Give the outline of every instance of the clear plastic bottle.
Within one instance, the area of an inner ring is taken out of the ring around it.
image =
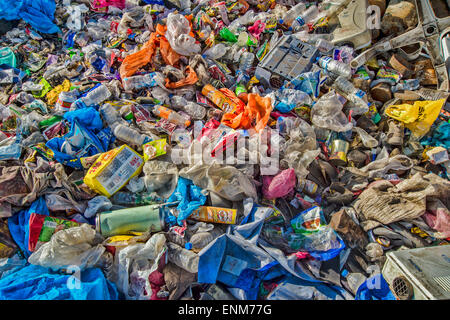
[[[113,132],[116,138],[122,141],[135,146],[140,146],[145,143],[150,139],[146,136],[142,134],[141,134],[136,130],[126,126],[122,124],[116,124],[118,125],[114,126]]]
[[[249,69],[252,67],[255,57],[254,53],[249,52],[245,52],[241,55],[239,69],[244,73],[249,73]]]
[[[318,59],[318,63],[320,67],[326,70],[342,76],[346,78],[350,78],[352,73],[351,67],[349,65],[339,61],[333,59],[333,58],[326,56],[325,56]]]
[[[216,60],[214,59],[219,59],[225,55],[227,53],[228,47],[222,43],[220,43],[213,46],[213,47],[205,51],[203,55],[208,58],[211,59]]]
[[[287,12],[283,19],[282,19],[281,23],[290,26],[293,22],[299,15],[306,10],[306,6],[305,3],[301,2],[300,2],[297,4],[289,10]]]
[[[120,117],[118,111],[111,105],[107,103],[105,104],[103,104],[99,109],[100,113],[107,124],[110,126],[114,123],[120,119]]]
[[[121,192],[123,191],[115,193],[111,198],[111,202],[114,204],[119,205],[133,205],[138,206],[154,204],[156,202],[161,200],[156,195],[143,193],[145,194],[140,194],[129,192]]]
[[[292,30],[297,31],[308,28],[306,26],[307,23],[314,22],[319,15],[320,13],[318,7],[314,5],[312,5],[305,11],[296,17],[294,21],[292,22],[291,26]]]
[[[106,85],[102,84],[89,92],[86,96],[81,98],[81,99],[87,107],[94,105],[97,105],[106,100],[111,96],[111,92],[109,90]]]
[[[184,97],[180,96],[177,95],[170,98],[171,107],[175,109],[176,110],[183,110],[183,108],[188,102]]]
[[[327,53],[331,51],[334,47],[334,46],[331,42],[326,40],[322,38],[320,38],[315,42],[315,46],[323,53]]]
[[[139,89],[145,87],[153,87],[157,85],[157,79],[156,81],[157,74],[153,72],[148,74],[128,77],[123,79],[123,85],[125,90],[128,91],[135,89]]]
[[[218,7],[220,16],[221,16],[223,22],[228,26],[230,23],[227,12],[227,9],[225,5],[225,1],[220,1],[222,2],[217,2],[215,5]]]
[[[192,119],[199,120],[203,119],[206,115],[206,109],[202,106],[196,103],[192,102],[189,102],[185,105],[184,105],[183,109]]]
[[[170,242],[167,243],[168,249],[168,257],[169,261],[173,263],[179,267],[191,273],[197,273],[198,271],[199,256],[192,251],[185,249],[178,245]]]
[[[186,118],[174,111],[169,109],[162,106],[155,106],[152,110],[153,113],[157,116],[166,119],[170,122],[180,126],[183,127],[188,127],[190,124],[190,120]]]
[[[369,110],[368,101],[366,101],[367,98],[365,92],[356,88],[349,80],[342,76],[340,76],[335,80],[334,85],[335,87],[346,95],[347,99],[351,101],[356,107],[351,109],[355,115],[363,114]]]

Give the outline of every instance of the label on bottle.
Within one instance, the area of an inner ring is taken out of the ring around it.
[[[229,208],[223,208],[204,206],[200,206],[200,208],[194,211],[189,217],[191,219],[204,222],[218,223],[229,224],[235,224],[237,210]]]

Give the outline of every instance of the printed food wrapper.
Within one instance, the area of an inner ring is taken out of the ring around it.
[[[166,154],[167,150],[166,149],[166,143],[167,145],[166,139],[161,139],[157,140],[151,141],[143,145],[143,151],[144,161],[147,161],[155,158],[162,155]]]
[[[108,152],[101,154],[99,158],[94,163],[90,168],[83,181],[88,186],[93,190],[105,196],[109,197],[118,191],[127,184],[129,180],[141,172],[144,162],[143,158],[135,151],[127,145],[121,145],[123,146],[111,150]]]
[[[28,249],[32,252],[36,250],[44,243],[49,242],[53,234],[61,230],[67,229],[73,227],[81,225],[74,221],[44,215],[35,213],[31,213],[29,226],[30,230]]]

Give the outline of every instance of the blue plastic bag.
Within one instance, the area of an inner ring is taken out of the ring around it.
[[[78,169],[82,169],[82,165],[80,161],[80,157],[88,157],[100,153],[106,152],[110,143],[113,141],[114,137],[110,128],[106,128],[102,129],[103,124],[99,114],[93,107],[86,108],[64,113],[64,119],[68,120],[71,124],[71,128],[69,132],[62,137],[56,137],[50,140],[45,145],[52,150],[54,154],[54,158],[59,162],[65,165]],[[85,141],[82,147],[74,149],[75,156],[62,152],[63,145],[67,140],[77,136],[83,136]]]
[[[102,271],[97,268],[92,268],[79,272],[80,279],[76,279],[76,273],[73,275],[55,272],[43,267],[30,264],[22,268],[17,269],[1,278],[0,281],[0,299],[3,300],[118,300],[118,292],[116,286],[106,279]]]
[[[285,84],[286,88],[299,90],[311,95],[316,98],[319,96],[320,86],[321,82],[320,81],[320,71],[315,72],[306,72],[301,74]]]
[[[202,189],[195,185],[193,183],[191,180],[181,177],[179,178],[176,189],[169,198],[166,202],[171,202],[180,201],[177,207],[178,212],[179,210],[177,221],[179,225],[182,225],[183,221],[191,215],[193,211],[197,209],[206,202],[206,196],[201,193]],[[175,220],[174,217],[170,220]]]
[[[53,22],[56,5],[54,0],[2,0],[0,3],[0,19],[13,20],[22,19],[28,23],[37,30],[44,33],[57,33],[61,31],[57,25]]]
[[[10,232],[13,239],[21,250],[26,258],[27,258],[33,253],[28,250],[29,234],[29,222],[31,214],[35,213],[43,215],[49,215],[49,211],[47,207],[46,202],[44,197],[40,197],[32,203],[30,207],[17,213],[11,217],[7,219]]]
[[[382,275],[383,274],[377,274],[367,279],[364,283],[362,283],[359,287],[356,293],[355,300],[397,300],[393,294],[390,289],[388,284]]]
[[[433,132],[433,133],[432,137],[427,137],[422,139],[421,142],[422,145],[440,146],[446,148],[446,149],[450,149],[450,123],[448,122],[442,122]]]

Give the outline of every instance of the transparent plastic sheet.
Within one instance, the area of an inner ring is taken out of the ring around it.
[[[387,157],[380,159],[378,159],[359,169],[352,167],[348,167],[345,169],[355,174],[370,178],[383,178],[388,171],[399,172],[405,171],[411,169],[414,165],[413,160],[408,157],[404,155],[400,154],[392,157]]]
[[[135,176],[137,177],[133,177],[128,183],[126,187],[129,191],[135,193],[139,193],[143,191],[145,187],[145,182],[143,177],[139,177]]]
[[[336,93],[334,91],[330,91],[330,92],[322,96],[311,109],[311,115],[312,123],[317,126],[321,128],[326,128],[338,132],[345,132],[351,130],[354,125],[350,122],[342,111],[343,106],[337,97]]]
[[[282,89],[275,94],[277,103],[275,103],[275,109],[276,109],[283,113],[288,113],[298,105],[308,105],[308,106],[312,105],[312,100],[310,96],[306,93],[302,91],[293,89]]]
[[[168,198],[172,194],[175,189],[177,185],[178,177],[178,170],[175,164],[168,162],[161,161],[157,160],[154,160],[145,162],[143,169],[144,175],[144,182],[148,192],[156,192],[160,197],[164,198]]]
[[[257,199],[256,189],[251,179],[232,166],[224,166],[217,164],[198,164],[192,166],[183,168],[180,172],[180,176],[192,180],[195,185],[203,189],[214,191],[222,197],[231,201],[238,201],[248,197],[255,199]]]

